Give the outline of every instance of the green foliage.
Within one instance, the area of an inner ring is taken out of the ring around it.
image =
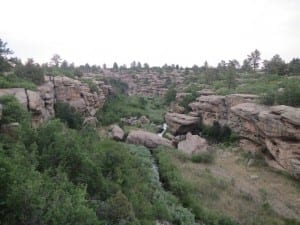
[[[55,112],[56,117],[60,119],[61,121],[66,123],[68,126],[69,127],[73,129],[79,129],[82,127],[83,119],[79,113],[77,112],[76,112],[75,108],[71,106],[67,103],[63,102],[56,102],[54,106]]]
[[[97,112],[96,116],[102,125],[108,125],[114,123],[120,123],[121,118],[126,118],[135,116],[139,117],[143,115],[147,116],[152,122],[157,123],[163,123],[163,115],[164,107],[160,104],[160,100],[158,99],[149,98],[133,96],[117,95],[105,102],[104,106],[101,110]]]
[[[88,79],[82,79],[82,81],[88,85],[90,89],[90,90],[93,94],[95,92],[99,94],[99,90],[96,83],[95,84],[92,80]]]
[[[30,81],[37,85],[44,83],[44,72],[42,68],[37,65],[31,64],[32,63],[28,63],[25,65],[26,66],[20,65],[15,69],[15,73],[17,77]]]
[[[94,130],[90,129],[74,130],[68,128],[58,120],[53,120],[42,125],[37,131],[35,137],[25,130],[24,135],[30,135],[28,143],[25,143],[22,138],[9,141],[0,135],[0,186],[1,190],[0,197],[0,220],[4,225],[17,224],[120,224],[153,224],[158,219],[181,225],[195,225],[193,215],[179,204],[176,198],[162,189],[159,182],[159,177],[153,168],[153,160],[149,151],[143,147],[124,144],[106,140],[100,141]]]
[[[8,58],[7,60],[6,56],[13,53],[10,49],[6,47],[7,43],[2,41],[0,37],[0,72],[5,72],[10,70],[11,69],[11,65],[9,63]]]
[[[214,121],[212,126],[206,126],[202,124],[200,126],[200,130],[202,134],[203,135],[212,141],[217,143],[222,142],[228,143],[228,144],[233,142],[237,140],[237,137],[232,133],[230,128],[226,125],[225,126],[221,126],[218,121]]]
[[[22,106],[20,104],[17,99],[14,96],[8,95],[4,96],[3,95],[0,99],[0,103],[1,103],[3,107],[2,116],[0,123],[2,124],[6,124],[14,122],[17,122],[22,124],[26,123],[27,125],[30,121],[30,115],[26,109]]]
[[[191,157],[191,161],[197,163],[206,163],[208,164],[213,162],[214,160],[214,155],[210,152],[205,152],[201,153],[193,154]]]
[[[264,94],[262,95],[261,102],[264,104],[269,105],[273,105],[277,104],[282,105],[287,105],[291,106],[298,107],[300,106],[300,81],[296,79],[290,79],[283,81],[280,85],[280,87],[284,90],[282,91],[278,91],[277,89],[273,90],[269,90]]]
[[[166,93],[164,97],[164,103],[165,105],[169,105],[172,101],[175,101],[177,92],[176,91],[175,87],[170,87]]]
[[[197,97],[197,95],[195,91],[193,92],[192,93],[185,96],[183,98],[180,102],[179,105],[183,107],[184,107],[185,111],[185,113],[187,113],[192,109],[189,106],[190,103],[194,101],[195,101],[195,100]]]
[[[112,86],[115,94],[118,95],[123,94],[127,94],[128,88],[128,84],[121,81],[120,79],[107,78],[103,81],[107,84]]]
[[[13,74],[11,74],[7,76],[0,76],[0,88],[23,88],[31,90],[36,90],[36,86],[33,82],[28,80],[28,79],[18,77]]]

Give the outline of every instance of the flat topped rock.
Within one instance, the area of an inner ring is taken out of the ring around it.
[[[280,115],[281,117],[285,119],[292,124],[298,126],[300,126],[300,108],[296,108],[288,106],[283,105],[280,105],[276,106],[270,107],[270,113],[277,114],[275,115]]]
[[[184,134],[196,128],[199,124],[200,118],[198,117],[188,115],[184,114],[174,113],[167,113],[165,116],[166,123],[167,123],[171,133],[174,134]]]
[[[172,147],[172,145],[171,141],[165,138],[161,137],[156,134],[142,130],[135,130],[130,132],[126,140],[126,142],[130,144],[143,145],[148,148],[155,148],[161,145],[164,146],[168,147]]]
[[[231,111],[234,113],[238,114],[242,116],[243,115],[253,115],[258,114],[263,111],[267,109],[267,107],[253,103],[243,103],[235,106],[231,107]]]
[[[184,114],[174,113],[167,113],[165,116],[166,119],[171,120],[174,122],[184,125],[189,125],[199,121],[199,117],[196,117]]]

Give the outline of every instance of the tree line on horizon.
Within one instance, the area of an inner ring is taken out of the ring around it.
[[[260,51],[256,49],[252,52],[244,59],[242,65],[238,60],[234,59],[228,61],[222,60],[218,63],[216,67],[210,66],[206,60],[202,66],[196,65],[196,64],[191,67],[183,67],[178,64],[170,64],[172,65],[165,64],[162,66],[155,66],[151,67],[148,63],[142,63],[138,61],[133,61],[128,68],[126,64],[120,65],[115,61],[110,69],[106,64],[101,65],[91,65],[87,63],[83,65],[75,66],[74,62],[70,64],[67,60],[63,60],[59,54],[54,54],[48,63],[44,63],[40,64],[36,62],[31,58],[30,58],[23,64],[19,58],[15,57],[8,57],[13,54],[13,51],[7,47],[7,43],[0,38],[0,73],[7,72],[14,68],[20,67],[25,66],[32,68],[34,67],[41,68],[52,73],[54,68],[59,68],[61,73],[62,72],[70,73],[71,70],[75,76],[81,76],[85,73],[100,73],[104,70],[109,70],[113,72],[120,72],[129,71],[140,72],[145,71],[149,73],[150,70],[157,71],[163,71],[170,72],[176,70],[185,70],[186,75],[191,70],[195,73],[203,72],[209,68],[214,68],[220,71],[227,69],[243,72],[254,73],[261,71],[268,74],[287,75],[296,75],[300,74],[300,58],[293,58],[290,62],[286,63],[279,54],[274,55],[270,60],[262,60]]]

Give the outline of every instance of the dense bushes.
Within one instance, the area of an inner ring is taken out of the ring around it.
[[[277,104],[282,105],[287,105],[291,106],[298,107],[300,106],[300,81],[297,79],[290,79],[280,83],[279,87],[283,90],[279,91],[278,88],[268,90],[266,93],[262,94],[261,102],[264,104],[269,105],[273,105]]]
[[[36,90],[36,85],[32,82],[27,79],[22,78],[18,77],[13,74],[9,74],[11,75],[4,76],[0,76],[0,88],[25,88],[31,90]]]
[[[31,121],[21,114],[22,109],[13,97],[7,97],[2,101],[3,107],[2,123],[20,121],[21,125],[15,137],[8,139],[4,133],[0,137],[0,218],[1,224],[7,225],[14,224],[99,224],[155,224],[156,219],[167,221],[181,225],[195,225],[193,215],[179,204],[176,198],[163,190],[159,183],[158,177],[153,168],[151,154],[146,148],[133,146],[106,140],[100,141],[96,132],[92,129],[84,128],[80,130],[70,129],[58,120],[50,121],[44,124],[34,132],[30,127],[23,126],[23,120]]]
[[[171,88],[170,86],[164,97],[164,103],[165,105],[169,105],[172,101],[175,101],[177,92],[176,91],[175,87],[172,86]]]
[[[29,63],[24,66],[23,65],[19,65],[15,70],[15,72],[16,76],[30,81],[37,85],[39,85],[43,83],[44,81],[44,71],[40,66]]]
[[[227,125],[221,126],[218,121],[214,121],[212,126],[207,126],[203,124],[200,124],[199,129],[203,136],[209,139],[209,140],[217,143],[222,142],[229,143],[233,142],[237,140],[237,137],[233,134],[231,130]]]
[[[107,101],[106,102],[101,110],[97,112],[97,118],[102,125],[108,125],[114,123],[120,123],[121,118],[126,118],[135,116],[139,117],[143,115],[147,116],[152,122],[157,123],[163,123],[163,113],[164,109],[161,105],[159,99],[154,99],[142,97],[132,96],[126,96],[121,94],[115,96]]]
[[[78,112],[76,112],[75,108],[71,106],[67,103],[63,102],[58,102],[54,104],[55,113],[56,117],[60,119],[60,120],[68,125],[68,127],[72,128],[73,129],[77,129],[81,128],[83,122],[83,118],[81,116]]]

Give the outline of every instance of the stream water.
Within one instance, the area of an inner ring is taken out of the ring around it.
[[[160,133],[158,133],[158,136],[162,137],[165,132],[166,132],[167,128],[168,127],[166,123],[164,123],[163,126],[163,131]]]

